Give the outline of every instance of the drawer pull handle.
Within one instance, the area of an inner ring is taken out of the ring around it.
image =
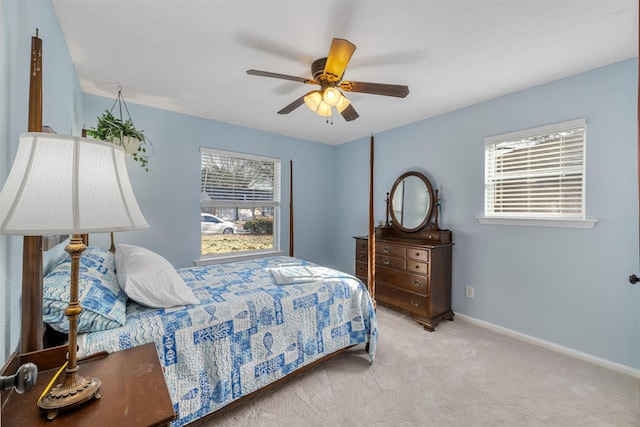
[[[390,264],[390,260],[389,258],[385,258],[384,257],[383,262],[385,265],[389,265]]]
[[[422,287],[422,282],[418,280],[415,280],[414,278],[413,283],[415,287]]]
[[[359,272],[364,272],[365,268],[364,270],[364,267],[360,267],[359,270]]]
[[[416,269],[420,269],[420,265],[416,265],[415,267]]]
[[[389,253],[391,252],[391,248],[386,246],[383,249],[385,253]]]
[[[421,305],[420,301],[416,300],[412,300],[411,303],[413,306],[417,307],[421,307]]]

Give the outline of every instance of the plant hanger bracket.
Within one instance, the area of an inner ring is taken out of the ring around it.
[[[117,104],[118,107],[119,119],[124,122],[123,112],[122,107],[124,106],[128,119],[133,126],[133,121],[127,105],[124,98],[122,94],[122,86],[118,83],[118,93],[116,98],[109,112],[112,114]]]

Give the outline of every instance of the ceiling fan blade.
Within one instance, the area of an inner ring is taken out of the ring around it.
[[[404,98],[409,94],[409,88],[405,85],[399,85],[378,83],[358,82],[345,81],[340,84],[341,89],[348,92],[354,92],[365,93]]]
[[[360,116],[359,115],[350,103],[341,113],[341,114],[346,121],[352,121],[358,118]]]
[[[304,97],[307,95],[305,94],[294,101],[279,111],[278,110],[278,114],[287,114],[294,110],[303,104],[304,104]]]
[[[356,49],[356,46],[345,39],[333,38],[331,46],[327,58],[324,70],[325,74],[333,75],[337,81],[341,80],[343,74],[351,57]]]
[[[307,78],[288,75],[270,72],[250,69],[246,71],[248,75],[253,75],[267,77],[290,80],[307,84],[319,84],[313,80]]]

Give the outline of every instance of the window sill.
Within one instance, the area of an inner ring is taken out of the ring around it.
[[[226,263],[237,261],[241,261],[259,258],[263,258],[273,256],[281,256],[285,254],[281,251],[275,250],[270,250],[268,251],[257,251],[248,253],[238,254],[227,254],[223,255],[206,257],[195,260],[194,263],[197,266],[201,266]]]
[[[506,225],[525,226],[544,227],[567,228],[593,229],[597,222],[597,220],[587,219],[582,220],[562,219],[544,219],[522,218],[483,217],[477,217],[479,223],[489,225]]]

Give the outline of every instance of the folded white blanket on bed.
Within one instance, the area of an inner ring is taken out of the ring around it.
[[[317,277],[310,268],[298,264],[296,265],[281,265],[277,267],[268,269],[277,285],[285,285],[316,281]]]

